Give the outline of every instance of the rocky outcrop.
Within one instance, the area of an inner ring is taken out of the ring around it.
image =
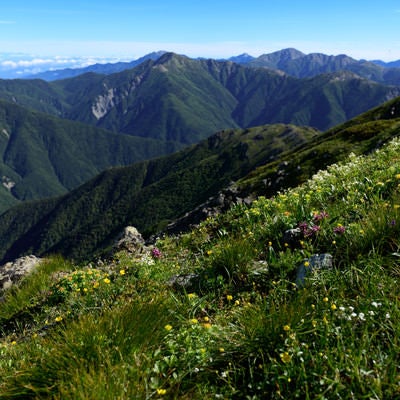
[[[25,256],[12,261],[0,266],[0,292],[8,289],[34,270],[42,259],[39,258],[33,255]]]
[[[145,241],[140,233],[134,226],[128,226],[124,228],[124,229],[116,239],[112,249],[113,253],[120,251],[126,251],[130,253],[141,254],[139,253],[143,253],[148,249],[145,245]]]
[[[167,226],[166,231],[169,234],[176,234],[187,231],[209,217],[212,217],[226,211],[236,204],[250,204],[253,199],[242,194],[237,186],[233,182],[230,186],[222,190],[215,196],[211,197],[204,203],[200,205],[180,218],[174,221]]]

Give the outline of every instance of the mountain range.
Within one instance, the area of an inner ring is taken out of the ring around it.
[[[0,256],[4,262],[25,254],[42,255],[52,253],[58,253],[76,260],[89,259],[112,244],[113,240],[125,225],[133,225],[139,228],[147,237],[164,229],[169,223],[217,194],[222,188],[235,181],[243,196],[271,195],[285,188],[298,185],[320,169],[338,161],[346,159],[350,152],[361,154],[369,153],[400,133],[400,97],[321,134],[312,129],[280,124],[245,129],[229,130],[218,133],[199,143],[174,154],[155,160],[136,163],[131,166],[110,169],[65,196],[19,205],[0,215]]]
[[[190,144],[196,143],[223,129],[248,128],[267,124],[280,123],[307,126],[324,131],[349,119],[400,94],[399,86],[375,82],[345,69],[303,78],[291,76],[279,69],[303,59],[302,65],[315,66],[315,59],[319,60],[319,70],[333,70],[357,64],[347,57],[305,55],[293,49],[287,49],[258,59],[269,63],[269,67],[254,65],[255,60],[243,55],[248,64],[243,65],[232,61],[198,60],[168,52],[152,53],[132,68],[115,72],[121,65],[107,65],[109,74],[87,72],[72,78],[47,82],[41,79],[23,80],[0,80],[0,99],[1,163],[0,212],[19,202],[60,195],[77,187],[108,167],[123,165],[168,154]]]

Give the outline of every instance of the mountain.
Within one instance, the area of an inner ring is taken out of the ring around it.
[[[1,258],[10,259],[25,252],[38,254],[57,252],[76,259],[86,258],[108,243],[125,225],[134,225],[147,234],[157,232],[170,221],[187,212],[217,193],[221,188],[242,177],[257,166],[277,158],[280,153],[305,142],[318,133],[310,128],[301,128],[289,125],[273,125],[243,130],[228,130],[222,131],[199,143],[169,156],[149,161],[144,161],[127,167],[111,168],[64,196],[47,200],[22,204],[0,215],[0,240]]]
[[[24,76],[23,79],[41,79],[47,81],[52,81],[70,78],[90,72],[107,75],[123,71],[124,70],[131,69],[145,61],[150,59],[155,60],[165,53],[165,51],[156,51],[148,54],[135,60],[128,62],[107,63],[103,64],[98,63],[82,68],[73,68],[59,69],[51,71],[47,71],[28,76]]]
[[[380,83],[392,85],[400,85],[400,68],[393,68],[400,65],[395,64],[382,66],[376,63],[363,60],[356,60],[346,55],[328,55],[321,53],[317,53],[305,54],[295,49],[290,48],[267,54],[262,55],[244,64],[255,67],[262,67],[280,70],[294,77],[301,78],[313,77],[322,74],[343,71],[350,71],[364,78]]]
[[[228,61],[204,60],[195,60],[172,53],[166,53],[155,61],[149,60],[132,69],[107,76],[89,73],[74,78],[52,82],[45,82],[41,80],[24,80],[0,81],[0,97],[18,104],[66,118],[82,122],[119,133],[189,144],[197,142],[222,129],[239,127],[243,128],[272,123],[288,123],[312,126],[320,130],[326,130],[351,118],[400,94],[399,87],[380,84],[346,71],[333,72],[327,75],[299,79],[280,72],[264,68],[251,68]]]
[[[15,104],[0,100],[0,173],[2,185],[0,189],[0,210],[2,211],[18,201],[23,201],[53,196],[62,194],[78,186],[107,168],[118,165],[127,165],[134,162],[155,157],[176,151],[180,146],[177,144],[115,133],[73,121],[62,119],[39,112],[26,109]]]
[[[298,185],[322,168],[348,157],[349,153],[362,154],[369,153],[400,133],[400,97],[317,136],[315,131],[286,125],[274,125],[244,130],[229,130],[223,131],[198,144],[167,157],[135,164],[128,167],[110,169],[63,197],[44,201],[24,204],[9,210],[0,216],[0,254],[3,261],[13,259],[23,254],[36,254],[59,253],[78,260],[92,257],[99,249],[104,249],[125,225],[134,225],[147,236],[160,230],[170,222],[201,204],[231,182],[236,181],[242,195],[272,195],[279,190]]]
[[[400,68],[400,60],[388,62],[386,62],[379,60],[372,60],[371,62],[380,66],[388,68]]]

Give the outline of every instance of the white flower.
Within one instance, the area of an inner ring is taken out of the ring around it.
[[[363,313],[359,313],[358,317],[359,317],[360,320],[365,321],[365,314]]]
[[[389,313],[386,313],[385,317],[386,319],[390,319],[391,317]]]

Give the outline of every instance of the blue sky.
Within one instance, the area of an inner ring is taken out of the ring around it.
[[[363,0],[310,1],[266,0],[169,0],[99,0],[93,1],[61,0],[14,0],[2,5],[0,11],[0,68],[18,66],[28,68],[52,61],[61,67],[69,61],[78,66],[101,60],[131,60],[155,50],[173,51],[193,57],[207,57],[220,58],[246,53],[256,56],[292,46],[305,53],[346,54],[358,59],[381,59],[388,61],[400,59],[400,0]]]

